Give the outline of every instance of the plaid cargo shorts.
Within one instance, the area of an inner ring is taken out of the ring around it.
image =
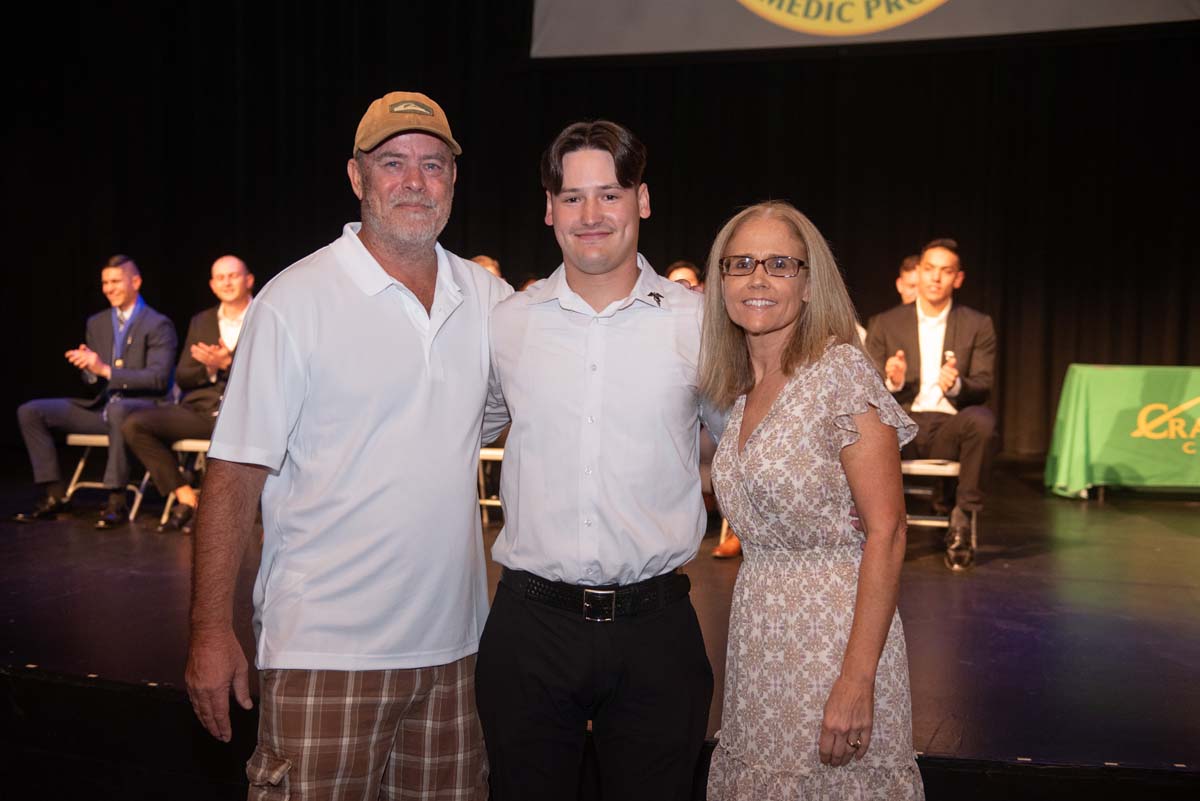
[[[486,755],[475,705],[474,686],[475,654],[449,664],[426,668],[365,671],[265,670],[260,673],[261,699],[258,747],[247,765],[250,801],[370,800],[485,801],[488,795]]]

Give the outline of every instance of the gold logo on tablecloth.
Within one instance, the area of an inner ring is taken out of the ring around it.
[[[1193,421],[1189,431],[1189,421],[1180,415],[1194,407],[1200,406],[1200,395],[1173,408],[1164,403],[1153,403],[1145,405],[1138,413],[1136,429],[1130,433],[1131,437],[1155,440],[1172,439],[1183,439],[1182,448],[1185,453],[1193,454],[1197,453],[1196,445],[1200,435],[1200,417]]]

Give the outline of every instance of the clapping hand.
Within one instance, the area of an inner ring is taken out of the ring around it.
[[[191,346],[190,351],[192,357],[205,366],[210,372],[215,373],[229,368],[232,362],[232,353],[222,340],[218,340],[218,345],[210,345],[203,343],[197,343]]]
[[[905,354],[903,350],[897,350],[894,355],[888,358],[885,365],[885,373],[888,381],[892,387],[902,387],[905,382],[905,377],[907,369],[907,364]]]
[[[957,360],[952,352],[947,352],[947,359],[940,369],[938,382],[944,396],[951,390],[959,378],[959,372],[956,367]]]
[[[80,344],[78,348],[66,351],[64,355],[71,364],[81,370],[87,371],[104,378],[111,378],[111,369],[100,357],[98,353],[92,350],[85,344]]]

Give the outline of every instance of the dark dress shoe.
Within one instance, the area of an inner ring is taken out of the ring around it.
[[[946,567],[952,571],[957,572],[965,571],[974,566],[975,560],[975,550],[969,547],[957,550],[948,550],[944,556],[943,560]]]
[[[121,526],[127,523],[129,512],[127,506],[108,506],[94,525],[95,528],[101,530],[110,530]]]
[[[968,527],[951,527],[946,538],[947,548],[944,558],[944,565],[953,571],[965,571],[974,565],[975,551],[971,543],[971,533]]]
[[[190,534],[195,510],[192,506],[176,502],[167,521],[157,526],[157,531],[161,533],[173,531],[179,531],[185,534]]]
[[[953,527],[948,528],[944,540],[947,550],[955,550],[969,547],[971,538],[969,527]]]
[[[70,501],[64,498],[57,498],[46,495],[31,511],[15,514],[12,519],[16,522],[25,523],[55,518],[57,514],[71,510]]]

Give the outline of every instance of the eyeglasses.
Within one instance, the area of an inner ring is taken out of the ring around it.
[[[747,256],[726,256],[717,260],[723,275],[742,276],[752,275],[761,263],[768,276],[783,278],[795,278],[801,270],[809,270],[804,260],[798,258],[786,256],[773,256],[762,259],[757,259]]]

